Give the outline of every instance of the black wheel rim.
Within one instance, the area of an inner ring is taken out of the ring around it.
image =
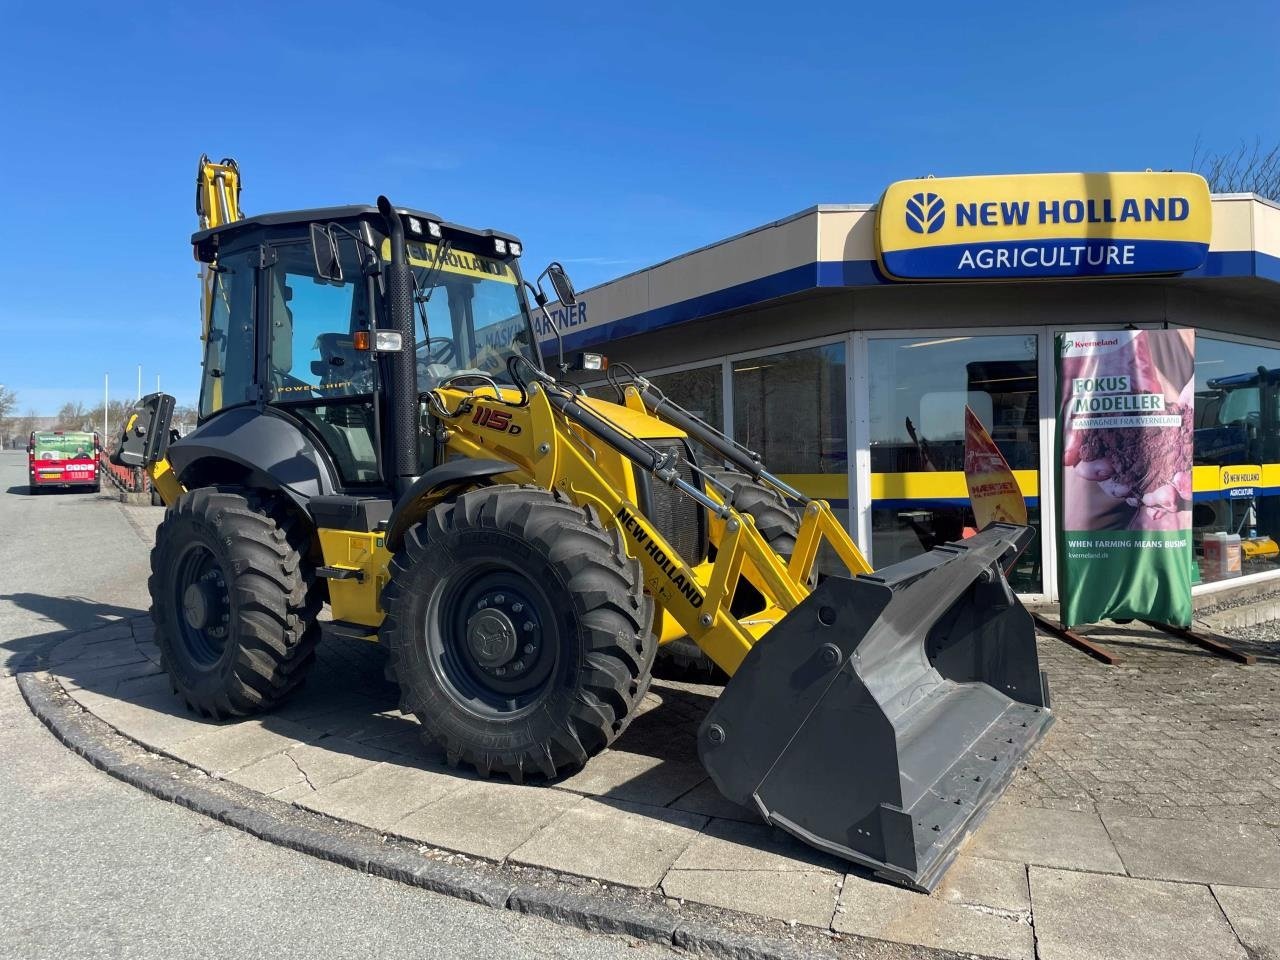
[[[203,544],[193,543],[188,545],[178,559],[173,582],[173,606],[179,639],[191,663],[198,668],[208,668],[219,662],[225,650],[230,630],[231,608],[226,576],[211,550]]]
[[[506,564],[487,561],[461,565],[433,591],[425,622],[426,651],[433,669],[447,691],[456,701],[483,716],[508,717],[532,710],[550,690],[559,656],[559,639],[553,607],[543,588],[522,571]]]

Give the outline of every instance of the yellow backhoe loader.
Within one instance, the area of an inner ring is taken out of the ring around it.
[[[555,778],[582,766],[625,730],[645,695],[658,645],[693,641],[730,678],[699,729],[699,756],[721,792],[798,837],[904,884],[929,890],[1052,720],[1030,620],[1004,576],[1031,538],[1030,528],[995,525],[970,538],[874,573],[826,502],[808,498],[768,472],[758,456],[689,413],[628,367],[609,370],[617,403],[592,399],[562,377],[573,365],[603,366],[593,354],[545,370],[530,318],[553,294],[565,306],[577,299],[565,272],[554,262],[532,284],[523,280],[519,239],[388,202],[241,217],[238,168],[202,158],[197,184],[201,230],[191,239],[203,272],[203,371],[198,428],[180,440],[170,435],[171,396],[146,396],[125,423],[117,459],[147,468],[168,507],[153,552],[150,585],[158,643],[173,686],[195,711],[221,718],[269,710],[303,683],[320,636],[320,605],[329,604],[334,632],[385,643],[403,704],[452,761],[520,781]],[[844,576],[815,576],[819,547],[826,544],[847,569]],[[714,462],[699,462],[692,443],[714,452]]]

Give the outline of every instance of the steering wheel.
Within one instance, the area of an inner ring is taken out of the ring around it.
[[[427,364],[446,364],[456,359],[457,349],[453,339],[445,337],[428,337],[420,346]]]

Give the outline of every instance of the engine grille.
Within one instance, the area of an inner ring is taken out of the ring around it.
[[[687,564],[696,565],[706,559],[708,551],[707,520],[705,510],[693,500],[677,489],[655,479],[648,472],[636,467],[635,472],[640,507],[654,526]],[[691,466],[693,454],[687,443],[679,439],[648,440],[650,445],[664,453],[675,452],[681,458],[677,469],[680,478],[700,489],[703,483]]]

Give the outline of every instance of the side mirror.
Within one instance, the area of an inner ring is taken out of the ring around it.
[[[551,262],[545,272],[549,279],[559,301],[563,306],[570,307],[577,303],[576,293],[570,280],[561,264],[557,262]]]
[[[337,242],[331,229],[313,222],[310,226],[310,240],[317,276],[331,282],[343,282],[343,272]]]

